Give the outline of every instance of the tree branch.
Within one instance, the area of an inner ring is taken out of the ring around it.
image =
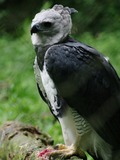
[[[1,126],[0,129],[0,159],[9,160],[39,160],[38,153],[46,148],[46,147],[54,145],[53,144],[53,139],[48,135],[37,128],[32,126],[28,125],[18,122],[12,121],[14,122],[8,122]],[[80,158],[75,157],[71,157],[70,160],[80,160]]]

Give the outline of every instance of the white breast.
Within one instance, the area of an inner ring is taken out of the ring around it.
[[[50,77],[46,69],[46,67],[44,63],[43,69],[44,70],[40,72],[43,85],[46,93],[47,97],[48,98],[52,108],[51,108],[54,115],[56,116],[60,113],[56,110],[60,108],[59,107],[57,104],[57,90],[56,89],[53,81]]]

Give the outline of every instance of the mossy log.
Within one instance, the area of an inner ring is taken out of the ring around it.
[[[39,156],[38,158],[38,153],[43,150],[49,146],[53,146],[54,141],[53,140],[48,134],[44,133],[39,129],[30,125],[28,125],[18,122],[15,121],[11,122],[7,122],[3,125],[0,128],[0,160],[40,160]],[[80,158],[75,157],[71,157],[70,160],[80,160]],[[55,159],[59,159],[61,158],[57,158]]]

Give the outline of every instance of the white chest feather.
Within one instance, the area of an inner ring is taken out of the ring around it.
[[[46,94],[51,106],[52,112],[57,116],[59,114],[57,110],[58,108],[59,110],[59,106],[57,104],[57,91],[54,84],[52,80],[47,72],[46,67],[44,64],[42,72],[39,67],[37,62],[37,58],[35,58],[34,66],[34,70],[36,81],[37,82],[39,86],[41,91],[42,91],[42,92],[44,96],[44,92]]]
[[[44,88],[48,99],[49,99],[50,103],[52,108],[51,108],[53,112],[56,116],[58,115],[57,108],[58,108],[56,98],[57,100],[57,91],[53,82],[48,73],[47,72],[45,64],[43,67],[43,71],[41,72],[39,73],[41,73],[41,77]]]

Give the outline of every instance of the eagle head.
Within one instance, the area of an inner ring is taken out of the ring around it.
[[[71,14],[77,11],[74,8],[64,7],[61,5],[54,5],[53,8],[45,10],[43,10],[35,15],[34,19],[32,20],[31,29],[31,36],[33,45],[39,45],[44,46],[51,45],[56,43],[61,42],[70,34],[72,26]]]

